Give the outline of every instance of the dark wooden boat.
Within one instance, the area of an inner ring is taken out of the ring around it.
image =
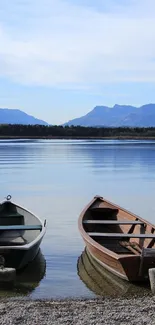
[[[91,255],[100,265],[121,278],[132,282],[137,281],[146,281],[149,277],[148,270],[155,267],[155,226],[145,220],[134,214],[110,202],[99,196],[97,196],[85,207],[80,216],[78,222],[79,229],[88,250]]]
[[[39,250],[40,245],[46,230],[46,222],[41,221],[38,217],[24,208],[10,201],[11,197],[12,196],[8,196],[6,200],[0,204],[0,264],[4,264],[6,268],[9,267],[17,269],[17,270],[22,268],[25,266],[35,258]]]

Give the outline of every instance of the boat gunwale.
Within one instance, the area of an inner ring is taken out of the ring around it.
[[[0,245],[0,250],[12,250],[10,249],[19,250],[27,250],[34,246],[34,245],[44,237],[46,230],[46,225],[43,223],[46,221],[43,221],[34,213],[24,207],[19,205],[14,202],[10,201],[11,204],[18,208],[22,209],[26,212],[33,216],[37,219],[38,219],[42,226],[42,229],[36,238],[32,241],[30,243],[19,246],[19,245],[4,246]],[[0,205],[2,205],[8,201],[6,200],[5,200],[1,202]]]
[[[151,223],[135,214],[131,212],[126,209],[119,206],[105,199],[104,197],[96,195],[85,207],[80,214],[78,221],[78,227],[82,236],[84,240],[85,241],[93,247],[94,247],[99,251],[103,253],[107,254],[111,257],[115,258],[115,260],[119,260],[123,258],[138,258],[141,256],[140,254],[136,256],[137,255],[129,254],[118,254],[107,248],[98,243],[98,242],[88,235],[83,226],[83,219],[87,211],[95,202],[96,201],[100,199],[102,201],[109,204],[113,207],[117,208],[119,210],[118,214],[121,211],[126,213],[135,218],[137,218],[145,224],[151,226],[154,230],[155,228],[155,226]]]

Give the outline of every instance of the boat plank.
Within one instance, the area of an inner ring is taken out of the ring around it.
[[[144,222],[140,221],[132,221],[128,220],[128,221],[121,220],[117,221],[119,220],[115,221],[117,220],[85,220],[84,219],[83,224],[101,224],[116,225],[114,224],[118,225],[121,224],[128,225],[132,224],[130,225],[144,225]]]
[[[91,237],[104,237],[112,239],[113,238],[155,238],[155,234],[146,233],[144,234],[139,234],[131,233],[133,234],[125,233],[107,233],[91,232],[86,233]]]
[[[108,205],[101,206],[103,207],[97,207],[95,206],[90,208],[90,211],[99,212],[106,212],[104,211],[108,210],[112,212],[118,212],[119,210],[118,209],[107,204]]]

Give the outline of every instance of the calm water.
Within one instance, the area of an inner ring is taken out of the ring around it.
[[[155,223],[155,141],[121,141],[113,140],[103,141],[47,140],[28,140],[14,141],[0,141],[0,197],[1,201],[8,194],[12,195],[14,201],[30,210],[42,218],[47,220],[47,231],[41,246],[42,254],[39,261],[30,266],[26,273],[18,276],[16,287],[12,290],[1,290],[0,295],[6,294],[11,295],[17,294],[33,298],[84,297],[93,297],[101,292],[94,285],[93,279],[90,280],[89,273],[91,266],[85,258],[77,264],[78,258],[84,249],[84,245],[77,227],[77,222],[79,214],[85,205],[91,200],[94,195],[99,194],[114,202]],[[125,284],[125,291],[129,290]],[[40,268],[40,273],[36,272]]]

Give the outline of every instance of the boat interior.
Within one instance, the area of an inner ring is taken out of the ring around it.
[[[11,202],[10,201],[6,201],[0,205],[0,246],[18,246],[27,244],[34,240],[39,234],[42,229],[42,225],[38,218],[29,212],[17,206]]]
[[[83,227],[90,237],[98,243],[108,249],[118,254],[124,254],[141,255],[144,249],[148,251],[151,248],[155,248],[155,228],[150,225],[149,223],[145,223],[142,219],[122,209],[117,208],[111,204],[105,201],[101,200],[96,200],[85,213],[83,217]]]

